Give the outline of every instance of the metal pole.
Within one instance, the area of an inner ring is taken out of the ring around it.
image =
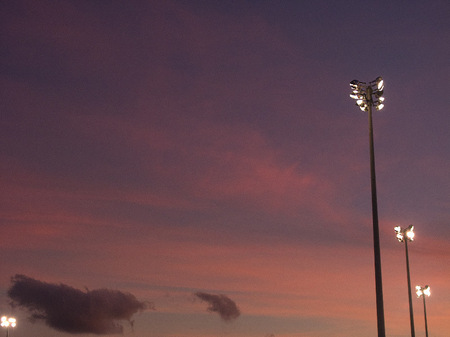
[[[411,333],[411,337],[415,337],[414,324],[413,310],[412,299],[411,289],[410,276],[409,263],[408,250],[407,241],[408,243],[408,239],[406,236],[404,240],[405,244],[406,258],[407,273],[408,291],[409,303],[410,319]]]
[[[426,309],[425,298],[425,294],[422,294],[423,299],[424,309],[425,325],[426,337],[428,337],[427,319]]]
[[[367,88],[367,95],[369,99],[368,106],[369,121],[370,155],[371,186],[372,198],[373,235],[374,251],[375,278],[376,284],[377,323],[378,333],[378,337],[385,337],[384,305],[383,304],[382,278],[381,269],[380,243],[379,234],[377,199],[376,185],[375,164],[373,132],[372,111],[372,89],[369,84]]]

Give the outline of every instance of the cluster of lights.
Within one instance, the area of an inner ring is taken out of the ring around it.
[[[427,284],[425,287],[417,286],[416,287],[416,291],[417,297],[425,296],[430,296],[431,294],[430,288]]]
[[[413,241],[414,237],[414,227],[415,226],[411,225],[404,229],[403,229],[399,226],[398,226],[394,228],[396,235],[396,236],[399,241],[399,242],[403,242],[405,240],[405,236],[408,241]]]
[[[365,82],[361,82],[357,80],[350,81],[350,86],[352,90],[350,97],[356,100],[356,105],[363,111],[368,111],[370,105],[373,105],[377,110],[381,110],[384,106],[384,100],[383,94],[384,86],[384,82],[381,76],[378,77],[367,85]],[[375,99],[372,99],[374,95]]]
[[[11,317],[9,318],[5,316],[4,316],[2,317],[1,318],[1,327],[9,328],[10,327],[14,328],[16,325],[16,319]]]

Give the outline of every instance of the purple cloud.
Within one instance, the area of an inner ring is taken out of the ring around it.
[[[194,294],[203,301],[208,303],[209,305],[207,309],[209,311],[218,313],[223,320],[228,321],[234,320],[240,316],[240,311],[237,306],[236,303],[226,296],[221,294],[219,295],[210,294],[201,292],[198,292]]]
[[[18,274],[11,278],[12,285],[8,291],[8,295],[12,301],[12,305],[21,307],[29,311],[31,320],[43,320],[48,326],[61,331],[72,333],[115,334],[123,334],[123,326],[117,321],[126,320],[132,325],[131,317],[136,313],[149,308],[150,304],[138,301],[134,295],[115,290],[99,289],[84,292],[64,284],[53,284],[44,282],[22,275]]]

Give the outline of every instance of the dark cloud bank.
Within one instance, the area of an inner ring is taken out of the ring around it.
[[[193,294],[203,301],[209,303],[208,311],[218,313],[223,320],[228,321],[234,320],[240,316],[240,311],[237,306],[236,303],[226,296],[224,295],[217,295],[199,292]]]
[[[23,275],[16,275],[11,278],[12,285],[8,291],[8,295],[12,301],[12,305],[22,307],[30,312],[32,320],[43,320],[48,326],[61,331],[72,333],[115,334],[123,334],[123,326],[117,321],[126,320],[132,325],[131,317],[135,314],[151,307],[150,303],[138,301],[134,295],[115,290],[99,289],[85,292],[63,284],[52,284],[39,281]]]

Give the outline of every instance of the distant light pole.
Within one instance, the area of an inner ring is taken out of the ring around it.
[[[350,97],[356,100],[356,105],[363,111],[367,111],[369,120],[370,159],[371,182],[372,202],[373,233],[374,255],[376,290],[377,318],[378,337],[385,337],[385,329],[384,312],[381,267],[380,244],[378,218],[376,184],[375,165],[372,116],[372,106],[377,110],[381,110],[384,106],[384,99],[383,95],[384,83],[382,78],[379,77],[368,84],[356,80],[350,81],[350,86],[352,90]]]
[[[9,327],[10,327],[14,328],[16,325],[16,319],[12,317],[3,316],[2,318],[1,316],[1,327],[7,328],[6,329],[6,337],[9,337]]]
[[[410,321],[411,333],[411,337],[415,337],[414,324],[413,310],[412,299],[411,289],[410,274],[409,265],[408,248],[407,241],[413,241],[414,237],[414,227],[415,226],[411,225],[404,229],[399,226],[395,227],[396,236],[399,242],[405,242],[406,261],[407,273],[408,293],[409,301]]]
[[[418,297],[423,297],[424,313],[425,321],[425,325],[426,337],[428,337],[428,333],[427,320],[426,308],[425,297],[431,295],[430,288],[427,284],[425,287],[417,286],[416,287],[416,293]]]

